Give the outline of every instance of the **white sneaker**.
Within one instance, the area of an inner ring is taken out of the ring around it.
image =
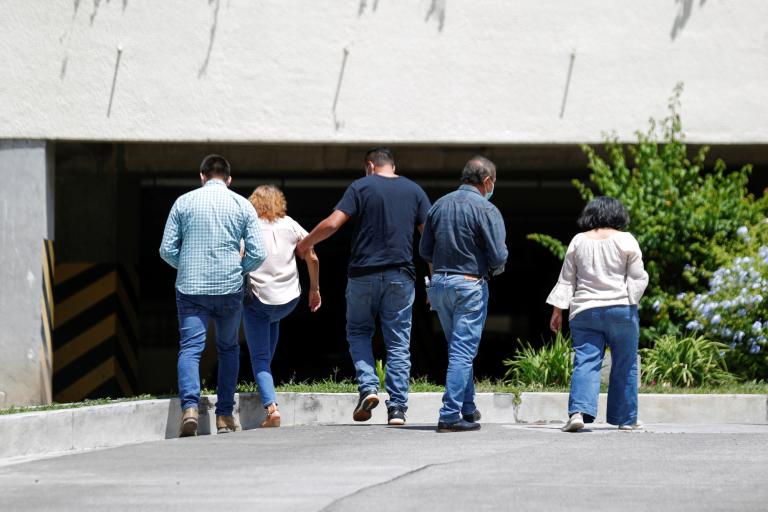
[[[585,424],[581,413],[573,413],[570,417],[566,424],[560,429],[564,432],[576,432],[579,430],[584,428]]]
[[[640,422],[638,422],[632,425],[621,425],[617,428],[621,431],[631,431],[644,430],[644,425]]]

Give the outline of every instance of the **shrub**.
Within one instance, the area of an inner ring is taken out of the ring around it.
[[[723,356],[728,347],[724,344],[710,340],[700,335],[687,335],[682,337],[671,335],[663,335],[656,339],[653,348],[640,349],[643,382],[649,385],[659,385],[679,387],[687,387],[707,385],[719,385],[732,383],[737,380],[728,370]]]
[[[564,336],[561,330],[551,342],[536,350],[528,343],[519,342],[521,347],[511,359],[507,359],[502,362],[508,369],[504,377],[506,381],[515,385],[544,387],[553,386],[568,386],[573,370],[573,351],[570,337]]]
[[[682,84],[678,84],[669,102],[669,116],[658,123],[652,119],[647,132],[637,132],[637,144],[621,145],[615,136],[607,138],[604,157],[588,145],[582,147],[588,159],[591,186],[574,179],[574,184],[586,202],[594,196],[593,188],[601,194],[617,198],[626,206],[631,218],[629,229],[638,239],[650,280],[646,293],[641,302],[644,344],[660,334],[681,334],[690,317],[686,304],[675,297],[688,292],[703,292],[714,271],[728,262],[733,255],[729,247],[739,242],[738,229],[744,226],[750,228],[760,223],[768,212],[768,196],[754,197],[746,190],[752,167],[747,166],[729,173],[721,159],[716,161],[713,170],[705,172],[704,163],[709,148],[702,147],[693,158],[689,158],[679,113]],[[528,237],[538,241],[556,255],[562,257],[564,245],[549,237],[533,234]]]

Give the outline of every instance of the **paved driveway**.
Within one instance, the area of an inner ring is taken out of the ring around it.
[[[399,429],[378,425],[337,425],[254,430],[235,434],[162,441],[0,466],[0,510],[166,510],[350,511],[449,510],[585,510],[671,510],[768,510],[768,426],[726,425],[696,426],[674,425],[649,425],[646,432],[624,433],[605,425],[594,426],[590,432],[563,435],[554,425],[487,425],[477,433],[436,434],[432,425],[410,425]]]

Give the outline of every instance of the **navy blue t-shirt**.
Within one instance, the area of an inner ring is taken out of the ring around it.
[[[349,215],[355,221],[348,272],[351,277],[364,275],[392,268],[406,267],[414,276],[413,255],[413,241],[414,229],[425,222],[431,205],[427,195],[419,185],[402,176],[388,178],[374,174],[354,181],[347,189],[335,208]]]

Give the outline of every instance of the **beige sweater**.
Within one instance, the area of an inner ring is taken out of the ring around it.
[[[606,239],[593,239],[580,232],[571,241],[566,254],[558,281],[547,299],[547,303],[558,308],[570,310],[569,318],[573,319],[577,314],[591,308],[618,305],[633,305],[638,303],[648,283],[648,275],[644,269],[641,250],[637,241],[632,234],[625,232],[617,232]]]

